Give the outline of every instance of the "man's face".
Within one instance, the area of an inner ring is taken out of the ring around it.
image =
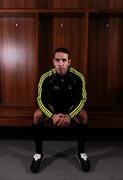
[[[55,54],[55,58],[53,59],[53,63],[56,71],[59,75],[64,76],[66,74],[71,63],[71,61],[72,60],[68,59],[68,54],[61,52],[56,52]]]

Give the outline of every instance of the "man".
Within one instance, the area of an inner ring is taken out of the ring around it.
[[[68,49],[64,48],[58,48],[55,50],[53,62],[54,68],[49,71],[43,74],[40,79],[38,87],[38,95],[37,100],[39,108],[35,111],[34,116],[33,128],[35,145],[36,145],[36,154],[34,154],[33,159],[31,165],[31,169],[33,173],[39,171],[41,163],[44,157],[42,149],[43,138],[42,129],[48,122],[52,127],[60,128],[65,127],[71,127],[75,123],[78,127],[77,131],[79,132],[78,141],[78,150],[77,157],[81,165],[81,168],[85,171],[90,171],[90,163],[86,153],[84,149],[85,143],[85,138],[87,127],[87,121],[88,121],[86,112],[83,108],[87,98],[86,96],[85,81],[83,75],[79,72],[70,66],[71,64],[70,53]]]

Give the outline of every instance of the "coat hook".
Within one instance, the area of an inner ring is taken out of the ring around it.
[[[16,22],[15,26],[18,27],[18,24]]]
[[[63,24],[62,22],[60,25],[62,29],[64,25]]]
[[[110,27],[109,23],[107,23],[106,26],[108,29]]]

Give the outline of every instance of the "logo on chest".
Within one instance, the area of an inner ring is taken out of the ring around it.
[[[68,90],[72,90],[73,88],[73,87],[70,83],[68,86]]]
[[[64,85],[58,86],[60,85],[55,85],[52,87],[54,91],[62,91],[60,92],[65,91],[69,91],[73,90],[73,86],[70,84],[66,86]]]
[[[53,90],[60,90],[60,87],[58,85],[54,85],[53,88]]]

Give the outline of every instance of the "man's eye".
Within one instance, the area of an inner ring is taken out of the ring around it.
[[[67,59],[62,59],[63,62],[67,61]]]
[[[64,58],[62,59],[57,59],[59,58],[55,59],[55,61],[59,62],[60,60],[64,62],[68,60]]]
[[[59,62],[59,59],[54,59],[58,62]]]

